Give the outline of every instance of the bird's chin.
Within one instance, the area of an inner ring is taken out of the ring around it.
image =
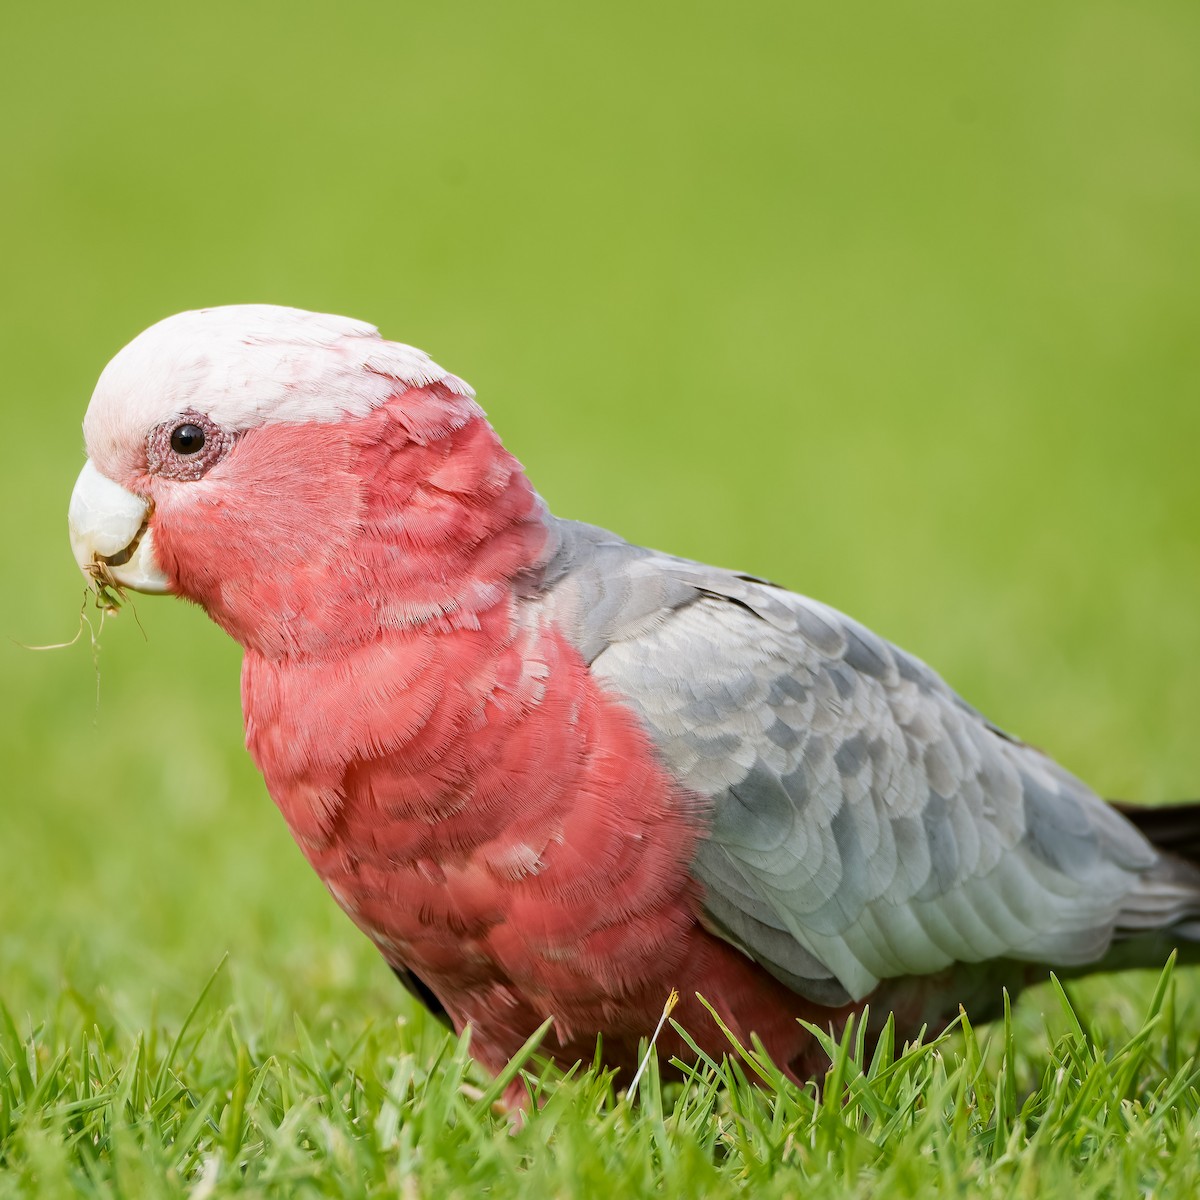
[[[149,501],[129,491],[99,472],[89,460],[82,469],[71,497],[68,518],[71,545],[77,564],[106,607],[116,607],[122,592],[127,589],[152,594],[170,593],[173,589],[155,554],[153,535],[149,525],[153,510]]]

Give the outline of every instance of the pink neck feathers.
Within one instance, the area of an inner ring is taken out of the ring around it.
[[[511,594],[513,582],[545,561],[549,536],[543,507],[515,459],[505,451],[475,403],[435,384],[405,391],[364,418],[341,422],[267,425],[249,432],[208,479],[192,486],[203,491],[200,502],[178,507],[155,535],[161,559],[180,589],[246,647],[270,659],[336,654],[374,640],[390,629],[471,629]]]

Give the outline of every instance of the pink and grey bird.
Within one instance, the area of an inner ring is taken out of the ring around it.
[[[797,1016],[837,1027],[854,1011],[896,1012],[901,1033],[994,999],[1052,967],[1071,969],[1161,960],[1174,942],[1200,939],[1199,819],[1194,808],[1163,815],[1116,810],[1040,752],[990,724],[922,663],[829,607],[756,578],[633,546],[601,528],[553,518],[460,379],[359,321],[269,306],[238,306],[178,314],[143,332],[104,369],[83,422],[88,456],[70,503],[71,542],[79,565],[106,597],[125,588],[180,595],[202,606],[245,650],[241,685],[247,745],[297,842],[336,900],[406,984],[459,1028],[473,1026],[473,1051],[495,1071],[548,1016],[555,1020],[544,1048],[565,1062],[592,1056],[598,1033],[610,1064],[628,1069],[673,987],[684,997],[676,1016],[705,1050],[720,1056],[728,1042],[694,996],[700,992],[741,1039],[757,1033],[778,1064],[803,1078],[823,1061]],[[687,1056],[687,1046],[668,1029],[663,1049]]]

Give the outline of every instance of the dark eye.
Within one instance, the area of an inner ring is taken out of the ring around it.
[[[207,415],[192,408],[176,413],[152,429],[147,436],[146,461],[148,472],[166,479],[183,482],[199,480],[221,459],[232,444],[233,438]]]
[[[173,430],[170,436],[170,444],[173,451],[180,455],[192,455],[200,451],[205,446],[205,431],[199,426],[192,423],[186,423],[180,425]]]

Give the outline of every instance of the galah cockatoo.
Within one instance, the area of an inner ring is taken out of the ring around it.
[[[757,1034],[780,1067],[806,1078],[825,1061],[798,1017],[836,1029],[869,1002],[873,1014],[895,1013],[901,1035],[997,997],[1046,971],[1161,960],[1170,944],[1200,937],[1200,871],[1190,860],[1200,822],[1194,809],[1168,817],[1117,811],[1043,754],[988,722],[921,662],[831,608],[763,580],[637,547],[598,527],[553,518],[460,379],[361,321],[270,306],[232,306],[173,315],[136,337],[102,372],[83,423],[88,455],[70,501],[70,537],[77,562],[107,601],[126,588],[192,599],[245,648],[242,693],[247,746],[301,849],[339,904],[411,989],[458,1030],[473,1026],[473,1053],[497,1071],[548,1016],[554,1020],[543,1049],[564,1062],[592,1057],[599,1034],[608,1064],[629,1070],[674,988],[683,998],[675,1017],[710,1056],[729,1046],[697,992],[743,1042]],[[659,1049],[688,1058],[688,1045],[667,1026]]]

